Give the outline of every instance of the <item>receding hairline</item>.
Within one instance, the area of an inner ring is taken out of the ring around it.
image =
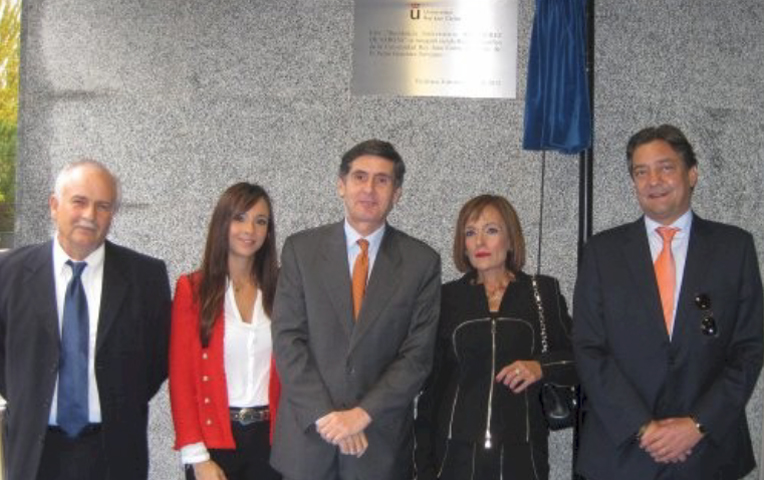
[[[66,165],[61,169],[56,177],[52,194],[59,200],[61,200],[63,190],[65,186],[74,172],[80,169],[92,169],[105,175],[111,182],[114,195],[114,212],[118,209],[121,203],[121,186],[118,177],[112,173],[110,169],[100,162],[95,160],[86,158],[75,161]]]

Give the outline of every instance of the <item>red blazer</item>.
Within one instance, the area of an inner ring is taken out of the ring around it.
[[[169,385],[173,421],[176,435],[175,448],[179,449],[184,446],[203,441],[207,448],[234,449],[235,443],[232,434],[224,362],[224,321],[222,312],[215,323],[208,347],[203,349],[199,336],[199,307],[194,298],[194,285],[198,284],[200,277],[199,271],[189,275],[183,275],[178,279],[173,303],[170,348]],[[271,431],[275,422],[276,412],[280,395],[280,384],[273,360],[271,360],[271,374],[269,384],[269,407],[271,415]]]

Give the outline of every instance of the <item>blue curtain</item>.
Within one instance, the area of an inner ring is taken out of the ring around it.
[[[586,69],[586,0],[536,0],[536,9],[530,45],[524,125],[523,148],[527,150],[555,150],[568,154],[574,154],[591,146],[591,114]]]

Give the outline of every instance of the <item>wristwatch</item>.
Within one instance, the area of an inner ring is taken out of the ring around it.
[[[693,416],[688,417],[692,420],[695,426],[701,435],[706,435],[707,431],[707,430],[703,424],[694,416]]]
[[[640,427],[636,435],[636,439],[637,441],[641,441],[642,437],[646,431],[651,422],[652,421],[648,421]]]

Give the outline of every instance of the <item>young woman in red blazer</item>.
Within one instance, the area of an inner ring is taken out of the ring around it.
[[[277,279],[276,239],[270,198],[262,187],[247,183],[238,183],[227,189],[219,199],[210,222],[201,270],[179,277],[173,305],[170,356],[170,396],[176,436],[175,448],[180,450],[188,480],[264,480],[281,478],[269,465],[271,425],[275,417],[280,388],[272,357],[270,318]]]

